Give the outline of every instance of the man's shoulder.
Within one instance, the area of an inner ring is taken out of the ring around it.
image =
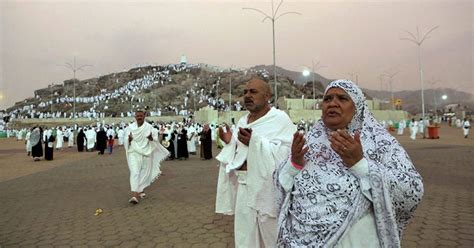
[[[272,117],[278,120],[275,124],[288,125],[289,123],[293,124],[288,114],[284,111],[274,108],[272,108],[269,112],[268,114],[272,115]]]
[[[271,113],[272,111],[275,115],[283,117],[289,118],[288,114],[284,111],[279,109],[277,109],[273,107],[272,107],[270,111]]]

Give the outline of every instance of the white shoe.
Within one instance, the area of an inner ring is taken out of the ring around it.
[[[143,192],[142,191],[139,195],[140,198],[142,199],[146,198],[147,195]]]
[[[136,197],[132,197],[129,199],[129,203],[136,204],[140,203],[139,202],[137,198]]]

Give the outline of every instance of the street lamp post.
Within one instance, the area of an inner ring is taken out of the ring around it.
[[[195,101],[196,93],[197,83],[193,83],[191,89],[191,91],[193,102],[192,101],[193,107],[193,115],[195,114],[196,110],[196,105],[195,107],[196,103]]]
[[[443,104],[445,105],[448,98],[449,97],[445,94],[444,93],[441,97],[441,99],[445,102]],[[443,106],[442,111],[444,117],[445,110],[445,106]]]
[[[350,72],[347,74],[351,76],[351,81],[355,83],[357,86],[358,84],[358,74],[353,72]],[[354,81],[354,77],[355,75],[355,79]]]
[[[423,125],[426,129],[425,125],[425,116],[424,95],[424,88],[423,75],[423,71],[421,59],[421,46],[424,41],[429,38],[431,37],[428,35],[440,26],[436,26],[432,28],[425,34],[423,35],[420,34],[418,26],[416,36],[412,33],[408,31],[405,32],[408,34],[408,37],[401,38],[401,40],[406,40],[416,44],[418,47],[418,57],[419,67],[420,77],[421,89],[422,111],[422,115]],[[425,133],[427,132],[423,132],[423,136],[425,139]]]
[[[196,96],[194,91],[193,93],[193,113],[195,116],[196,108],[196,103],[195,98]]]
[[[53,83],[51,83],[50,87],[51,101],[50,112],[51,110],[51,115],[53,115],[53,105],[54,101],[53,96],[53,88],[55,84]]]
[[[313,109],[317,108],[316,107],[316,105],[315,98],[316,100],[315,93],[315,72],[320,69],[328,66],[323,65],[320,65],[320,61],[318,61],[315,65],[314,60],[312,60],[312,73],[311,71],[312,77],[312,84],[313,100]],[[307,70],[304,70],[303,72],[303,76],[307,76],[311,73]]]
[[[153,91],[154,105],[154,111],[156,114],[157,110],[157,100],[156,97],[157,99],[155,91]]]
[[[383,91],[383,82],[384,74],[380,74],[378,77],[380,81],[380,91],[381,95],[384,93],[382,93]],[[382,98],[382,96],[380,97]]]
[[[198,88],[199,76],[198,78],[197,76],[196,81],[194,84],[193,102],[193,106],[194,114],[196,113],[196,93],[200,92],[199,91]]]
[[[229,70],[230,74],[229,72],[229,108],[231,112],[230,113],[231,119],[232,117],[232,78],[231,73],[232,75],[232,69],[233,65],[232,64]]]
[[[432,80],[427,82],[432,86],[433,93],[434,105],[435,119],[439,118],[438,117],[437,106],[437,98],[435,86],[438,82],[441,82],[438,80]]]
[[[390,74],[388,72],[387,74],[383,74],[383,76],[387,76],[389,79],[389,84],[391,95],[391,104],[392,110],[396,109],[394,107],[394,100],[393,83],[393,78],[400,72],[398,71]]]
[[[297,12],[286,12],[279,15],[278,16],[278,11],[283,2],[283,0],[281,0],[277,7],[275,9],[274,6],[274,1],[272,0],[271,3],[272,11],[271,15],[266,14],[264,11],[254,8],[242,8],[245,10],[252,10],[257,12],[263,15],[264,17],[262,20],[263,23],[266,19],[268,19],[272,21],[272,27],[273,49],[273,60],[274,92],[275,96],[274,100],[274,104],[276,107],[278,98],[277,83],[276,65],[276,61],[275,34],[275,22],[281,17],[288,14],[296,14],[301,15],[301,13]]]
[[[456,100],[459,104],[461,102],[461,98],[460,100],[459,97],[460,90],[464,87],[460,86],[456,86],[454,89],[454,96],[455,102]]]
[[[320,65],[320,61],[317,61],[316,65],[314,62],[314,60],[312,60],[312,72],[311,70],[312,78],[312,82],[313,100],[317,99],[315,97],[315,72],[320,69],[323,68],[328,67],[324,65]],[[311,73],[307,70],[304,70],[303,72],[303,76],[307,76]]]
[[[218,92],[219,88],[218,88],[220,83],[220,79],[219,78],[216,84],[216,102],[218,102],[219,96]]]
[[[233,78],[229,77],[229,105],[231,112],[232,110],[232,79]]]
[[[74,55],[73,64],[66,62],[63,66],[71,70],[72,70],[73,74],[73,117],[75,120],[76,116],[76,71],[80,71],[84,68],[93,65],[85,65],[77,66],[76,63],[76,58]]]

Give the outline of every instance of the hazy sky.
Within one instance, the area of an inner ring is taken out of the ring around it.
[[[76,55],[78,64],[94,65],[77,74],[79,80],[124,70],[143,63],[162,64],[177,63],[183,53],[190,63],[204,63],[226,67],[231,65],[242,67],[272,63],[272,42],[271,21],[261,22],[264,17],[256,12],[241,9],[245,7],[254,7],[271,14],[271,0],[256,0],[232,1],[228,0],[108,1],[14,1],[0,0],[0,95],[0,110],[10,106],[15,102],[33,96],[34,90],[72,77],[72,72],[58,65],[70,62]],[[351,78],[350,72],[358,74],[359,83],[366,88],[381,89],[379,75],[385,72],[401,71],[394,78],[394,91],[420,89],[417,53],[417,45],[399,39],[407,36],[405,30],[416,33],[417,25],[423,33],[435,26],[440,25],[422,45],[422,61],[426,80],[440,80],[438,87],[451,87],[474,93],[473,80],[473,23],[474,1],[466,0],[425,1],[411,0],[346,1],[342,0],[308,1],[286,0],[278,12],[295,11],[302,14],[284,16],[276,22],[276,33],[277,65],[288,69],[300,71],[314,59],[327,67],[320,70],[320,74],[328,78]],[[425,88],[432,87],[425,83]]]

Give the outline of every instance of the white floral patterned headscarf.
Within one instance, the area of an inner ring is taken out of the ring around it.
[[[366,103],[366,99],[362,91],[354,84],[350,81],[344,80],[338,80],[330,83],[323,94],[326,95],[327,91],[332,88],[341,88],[348,93],[355,105],[355,113],[351,122],[348,127],[349,131],[352,133],[356,131],[361,129],[364,119],[364,115],[368,108]]]
[[[305,155],[306,165],[294,178],[293,189],[287,193],[279,183],[278,179],[286,160],[275,172],[274,179],[279,192],[279,230],[278,245],[284,247],[325,247],[337,244],[345,232],[368,211],[374,211],[379,240],[381,247],[399,247],[402,232],[420,201],[423,194],[422,180],[405,151],[394,137],[389,134],[375,119],[368,109],[363,93],[353,82],[346,80],[337,80],[330,83],[326,89],[325,93],[331,88],[341,88],[349,94],[355,105],[355,112],[347,130],[352,134],[357,131],[361,134],[361,140],[364,157],[368,162],[370,183],[372,196],[372,203],[361,193],[359,179],[346,167],[338,154],[331,147],[328,139],[330,131],[320,119],[305,136],[309,150]]]

